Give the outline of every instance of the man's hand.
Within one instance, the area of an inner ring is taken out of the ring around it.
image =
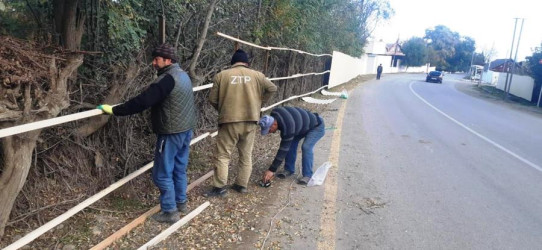
[[[97,108],[102,110],[105,113],[111,115],[113,115],[113,111],[112,108],[114,108],[110,105],[106,104],[101,104],[103,105],[99,105]]]
[[[270,171],[271,170],[266,170],[266,172],[264,174],[263,178],[263,182],[266,183],[270,181],[274,176],[274,172]]]

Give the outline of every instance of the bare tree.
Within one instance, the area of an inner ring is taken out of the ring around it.
[[[32,55],[27,51],[21,50],[17,45],[13,45],[10,50],[16,50],[13,55],[25,55],[21,59],[13,61],[28,61],[42,71],[48,72],[48,76],[42,77],[48,81],[47,88],[40,87],[36,82],[32,82],[33,77],[27,76],[35,72],[30,73],[27,71],[23,76],[11,76],[15,87],[10,90],[12,95],[20,98],[4,99],[0,102],[0,106],[11,110],[11,117],[5,117],[2,121],[4,125],[11,126],[55,117],[63,110],[69,106],[69,98],[68,83],[69,79],[83,62],[83,56],[71,53],[60,63],[56,57],[49,57],[47,65],[40,65],[33,56],[40,58],[44,55],[36,54]],[[4,230],[16,198],[24,185],[32,162],[32,155],[41,131],[37,130],[31,132],[0,139],[1,153],[2,174],[0,180],[0,236],[4,235]],[[57,30],[60,34],[60,42],[64,48],[73,51],[79,49],[83,32],[84,18],[78,7],[78,0],[54,0],[55,23]]]
[[[0,236],[3,235],[5,225],[11,212],[12,207],[17,196],[25,183],[32,161],[32,154],[41,131],[40,129],[34,131],[25,133],[4,138],[1,141],[3,171],[0,180],[0,208]],[[57,65],[56,60],[52,59],[49,64],[51,77],[50,88],[48,93],[39,97],[35,100],[31,97],[29,84],[25,89],[24,94],[25,111],[21,113],[20,123],[26,123],[38,120],[56,117],[61,111],[69,106],[69,101],[67,87],[68,79],[82,63],[82,56],[78,55],[73,55],[69,57],[64,66]],[[46,104],[39,109],[38,115],[32,115],[31,106],[32,102],[37,102]]]
[[[196,71],[196,67],[203,47],[206,40],[208,30],[216,4],[221,0],[213,0],[210,5],[204,22],[203,29],[200,37],[195,48],[194,54],[191,62],[189,68],[189,74],[192,80],[194,86],[198,86],[204,80],[202,76],[197,75]]]

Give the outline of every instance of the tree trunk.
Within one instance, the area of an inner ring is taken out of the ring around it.
[[[54,9],[56,30],[60,38],[60,45],[66,49],[71,50],[78,50],[80,47],[82,36],[84,32],[84,23],[85,17],[83,13],[79,7],[79,0],[55,0],[53,4],[54,4]]]
[[[29,132],[0,139],[1,150],[2,154],[0,158],[2,166],[2,172],[0,178],[0,210],[0,237],[4,235],[4,230],[16,198],[24,185],[32,162],[32,153],[35,147],[40,134],[41,130],[35,130]],[[64,68],[59,69],[54,58],[50,64],[50,87],[49,92],[42,102],[48,104],[42,108],[48,111],[42,116],[32,116],[28,115],[22,118],[22,122],[26,123],[58,116],[61,111],[69,106],[69,97],[67,85],[68,80],[82,63],[82,55],[72,55],[65,61]],[[31,101],[29,96],[25,96],[25,103]]]
[[[4,235],[4,230],[17,195],[21,190],[26,180],[32,161],[32,154],[41,130],[37,130],[19,135],[3,138],[0,144],[2,149],[3,159],[3,172],[0,178],[0,200],[2,201],[0,204],[0,236]]]
[[[208,29],[215,7],[216,3],[220,0],[213,0],[210,5],[207,14],[202,32],[196,48],[195,47],[194,55],[189,67],[189,74],[192,80],[193,86],[197,86],[201,84],[201,82],[205,79],[201,79],[202,77],[197,75],[195,71],[198,60],[205,41],[206,39]]]

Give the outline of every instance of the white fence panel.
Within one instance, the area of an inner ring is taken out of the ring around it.
[[[413,73],[427,73],[435,70],[435,67],[429,67],[429,65],[423,65],[425,66],[414,67],[410,66],[408,67],[404,66],[400,66],[398,72]]]
[[[510,94],[524,99],[528,101],[532,101],[532,95],[534,87],[534,79],[528,76],[514,75],[512,78],[512,82],[510,88]],[[499,74],[498,82],[496,87],[504,91],[504,89],[506,78],[506,74]]]
[[[482,82],[487,84],[496,85],[497,85],[499,78],[499,76],[501,73],[489,70],[487,71],[483,71],[482,76]]]
[[[328,88],[331,88],[339,85],[345,83],[361,74],[362,74],[364,68],[366,68],[366,59],[352,57],[343,53],[334,50],[333,55],[330,77],[329,81]]]
[[[388,73],[396,73],[396,68],[394,68],[390,67],[392,59],[392,57],[390,56],[386,56],[378,55],[376,58],[376,63],[373,70],[369,72],[366,73],[369,74],[376,74],[378,65],[382,64],[383,68],[383,74]]]
[[[334,50],[333,55],[329,84],[328,87],[332,88],[348,81],[360,75],[375,74],[377,69],[378,65],[382,64],[384,74],[389,73],[409,72],[414,73],[426,72],[435,70],[435,67],[430,67],[426,65],[418,67],[406,67],[399,64],[399,67],[390,67],[392,59],[392,56],[385,55],[365,54],[361,56],[361,58],[352,57],[346,54]]]
[[[369,74],[374,72],[374,74],[376,74],[377,62],[377,56],[364,54],[361,58],[365,58],[366,66],[362,69],[365,69],[359,74]]]

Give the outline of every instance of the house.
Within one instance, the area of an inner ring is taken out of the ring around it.
[[[392,61],[390,67],[398,67],[399,65],[400,60],[402,60],[405,56],[401,49],[401,44],[400,46],[399,41],[398,39],[395,43],[391,44],[386,44],[386,55],[391,56],[392,56]]]
[[[514,62],[512,59],[497,59],[489,63],[488,68],[490,70],[496,72],[509,72]],[[521,68],[521,64],[516,63],[516,69],[520,69]]]
[[[533,78],[527,75],[522,63],[516,63],[511,59],[497,59],[484,66],[484,71],[482,75],[482,82],[494,85],[497,89],[506,90],[511,94],[531,102],[535,102],[538,101],[539,95],[539,88],[535,84]],[[511,78],[511,84],[506,82]],[[513,72],[513,74],[507,74]]]
[[[404,58],[405,54],[401,51],[401,46],[398,39],[395,43],[386,43],[382,40],[378,40],[376,41],[370,41],[365,48],[366,54],[371,57],[383,57],[388,58],[389,62],[383,64],[385,67],[396,68],[400,66],[400,61]],[[380,62],[384,60],[378,60]]]

